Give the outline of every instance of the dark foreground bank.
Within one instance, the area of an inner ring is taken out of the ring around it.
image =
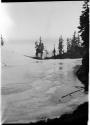
[[[86,92],[88,93],[89,83],[89,77],[88,79],[89,75],[89,53],[87,51],[87,54],[83,57],[82,61],[82,65],[80,67],[77,71],[76,74],[78,78],[82,83],[83,85],[84,83],[85,91]]]
[[[52,119],[49,119],[46,121],[43,120],[35,123],[26,123],[29,125],[53,125],[51,124],[55,125],[59,125],[62,124],[60,125],[65,124],[71,125],[76,124],[77,125],[78,124],[83,125],[87,125],[88,123],[88,102],[84,102],[86,103],[82,104],[79,106],[78,107],[73,113],[69,114],[65,114],[60,117],[61,118],[57,118],[50,120]],[[22,124],[24,123],[20,123],[18,124]],[[7,124],[2,124],[5,125]]]

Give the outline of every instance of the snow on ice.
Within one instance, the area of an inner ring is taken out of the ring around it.
[[[52,118],[57,117],[61,115],[66,112],[70,112],[74,110],[79,104],[84,102],[87,100],[87,96],[83,93],[83,90],[79,92],[75,93],[71,96],[69,96],[69,95],[62,99],[62,96],[66,95],[79,89],[74,86],[83,86],[79,80],[78,80],[73,71],[74,71],[74,67],[77,65],[81,65],[81,59],[64,59],[52,60],[54,59],[48,60],[37,60],[23,56],[18,53],[11,51],[7,48],[3,47],[2,50],[1,56],[2,60],[1,59],[2,65],[2,81],[1,85],[2,107],[2,122],[5,123],[14,123],[25,122],[27,123],[37,121],[41,119],[43,117]],[[74,104],[74,109],[73,107]]]

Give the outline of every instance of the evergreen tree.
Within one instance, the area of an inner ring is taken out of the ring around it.
[[[53,53],[54,59],[56,57],[56,53],[55,44],[54,46]]]
[[[5,45],[4,44],[4,42],[1,34],[1,46]]]
[[[35,44],[36,52],[36,57],[38,57],[38,53],[40,53],[41,57],[42,60],[42,57],[44,48],[44,44],[42,43],[41,36],[39,42],[40,40],[39,44],[36,40]]]
[[[84,11],[83,9],[82,14],[80,17],[80,26],[77,28],[79,28],[79,32],[82,39],[83,40],[83,44],[82,44],[87,50],[89,47],[89,12],[88,1],[84,1],[83,7]]]
[[[85,52],[85,54],[82,60],[82,65],[80,69],[78,70],[77,74],[79,79],[84,83],[85,87],[85,91],[88,91],[88,85],[89,81],[88,80],[89,66],[89,12],[88,1],[84,1],[82,15],[81,13],[80,20],[80,26],[77,28],[79,28],[79,32],[81,37],[83,41],[83,44],[82,44],[84,48]]]
[[[71,44],[70,48],[69,53],[72,57],[75,53],[76,43],[76,31],[75,31],[71,40],[70,46]]]
[[[72,38],[71,43],[72,41],[71,47],[71,51],[72,55],[75,55],[77,57],[79,55],[80,43],[80,39],[79,34],[77,37],[76,35],[76,31],[75,31]]]
[[[81,47],[81,42],[79,34],[78,33],[77,39],[77,43],[78,47]]]
[[[82,45],[84,48],[84,52],[86,56],[87,54],[87,60],[89,64],[89,12],[88,1],[85,0],[83,5],[83,9],[82,13],[80,17],[80,26],[77,28],[79,28],[79,32],[81,37],[83,41]],[[83,60],[84,62],[84,59]]]
[[[72,49],[72,53],[74,51],[76,46],[77,46],[77,40],[76,36],[76,32],[75,30],[72,38],[72,47],[71,45]]]
[[[72,58],[79,58],[80,57],[81,59],[82,53],[83,50],[82,49],[81,42],[79,34],[77,35],[76,36],[76,31],[74,31],[74,35],[73,33],[72,39],[67,38],[67,56],[71,57]]]
[[[38,56],[38,42],[36,40],[35,45],[36,53],[35,54],[37,58]]]
[[[71,47],[71,39],[69,38],[67,38],[67,53],[70,53]]]
[[[63,40],[62,35],[59,39],[59,46],[58,44],[59,55],[60,57],[63,53]]]

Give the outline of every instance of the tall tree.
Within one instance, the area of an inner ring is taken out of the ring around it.
[[[76,35],[76,31],[74,31],[71,41],[71,45],[70,49],[71,55],[75,54],[75,53],[76,49],[75,51],[77,44],[77,40]]]
[[[55,59],[56,53],[56,51],[55,46],[54,44],[53,55]]]
[[[75,30],[72,38],[72,49],[74,49],[77,45],[77,40],[76,36],[76,32]]]
[[[79,48],[81,45],[80,35],[78,33],[77,40],[77,44]]]
[[[83,44],[82,44],[84,48],[85,52],[85,54],[82,60],[82,67],[78,70],[77,75],[78,73],[78,78],[84,83],[85,87],[85,91],[88,91],[88,85],[89,81],[88,80],[89,66],[89,9],[88,5],[89,1],[84,1],[82,15],[81,13],[80,20],[80,26],[77,28],[79,28],[79,32],[83,41]]]
[[[77,28],[79,28],[79,32],[81,37],[83,41],[83,45],[87,50],[89,47],[89,12],[88,1],[84,1],[82,15],[80,17],[80,26]]]
[[[72,41],[71,49],[72,53],[78,53],[80,48],[80,43],[81,43],[79,34],[77,35],[76,36],[76,31],[74,31],[74,33],[71,41]]]
[[[36,41],[35,44],[36,52],[36,56],[37,58],[39,53],[40,55],[42,60],[43,51],[44,49],[44,45],[41,39],[41,38],[40,36],[39,43]]]
[[[1,46],[5,45],[4,44],[4,42],[1,34]]]
[[[89,8],[88,5],[89,7],[88,3],[90,2],[85,0],[83,5],[83,9],[82,13],[80,17],[80,26],[77,28],[79,28],[79,32],[81,37],[83,41],[82,45],[83,45],[85,52],[84,59],[83,57],[82,64],[83,62],[85,66],[86,64],[87,70],[88,72],[89,62]]]
[[[82,54],[82,50],[80,37],[78,33],[78,35],[76,35],[76,31],[75,30],[71,39],[67,38],[67,56],[71,57],[72,58],[79,58],[77,57],[81,58]]]
[[[70,53],[71,45],[71,39],[69,38],[67,38],[67,53]]]
[[[63,36],[60,36],[59,41],[58,49],[59,51],[59,56],[61,56],[63,52],[63,41],[64,41],[62,37]]]

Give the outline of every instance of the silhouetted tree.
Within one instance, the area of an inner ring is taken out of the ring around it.
[[[44,44],[43,44],[40,36],[40,40],[39,44],[36,40],[35,44],[36,52],[36,57],[38,57],[39,52],[41,56],[41,60],[42,58],[44,48]]]
[[[63,40],[62,35],[59,39],[59,43],[58,48],[59,52],[59,56],[61,56],[63,52]]]
[[[83,7],[84,11],[83,9],[82,14],[80,17],[80,26],[77,28],[79,28],[79,32],[81,37],[83,41],[83,44],[82,44],[85,48],[86,49],[90,48],[89,47],[89,12],[88,1],[84,1]]]
[[[78,47],[81,47],[81,43],[80,36],[78,33],[77,39],[77,43]]]
[[[78,45],[77,44],[76,32],[75,30],[71,41],[72,42],[71,45],[71,52],[74,53],[75,53],[75,50]]]
[[[38,42],[36,40],[35,45],[36,53],[35,54],[37,58],[38,56]]]
[[[81,58],[83,54],[83,49],[81,45],[81,42],[79,34],[77,35],[76,36],[76,31],[74,31],[74,33],[72,37],[73,38],[67,38],[67,54],[66,52],[67,56],[67,57],[74,58]]]
[[[70,53],[71,47],[71,39],[69,38],[67,38],[67,53]]]
[[[5,45],[4,44],[4,42],[1,34],[1,46]]]
[[[55,44],[54,46],[53,53],[54,59],[56,57],[56,53]]]
[[[89,81],[88,80],[89,66],[89,12],[88,1],[84,1],[82,15],[81,13],[80,20],[80,26],[77,28],[79,28],[79,32],[81,37],[83,41],[83,44],[82,44],[84,48],[85,52],[85,54],[82,60],[82,65],[80,69],[78,70],[77,74],[79,79],[84,83],[85,87],[85,91],[88,91],[88,85]]]

